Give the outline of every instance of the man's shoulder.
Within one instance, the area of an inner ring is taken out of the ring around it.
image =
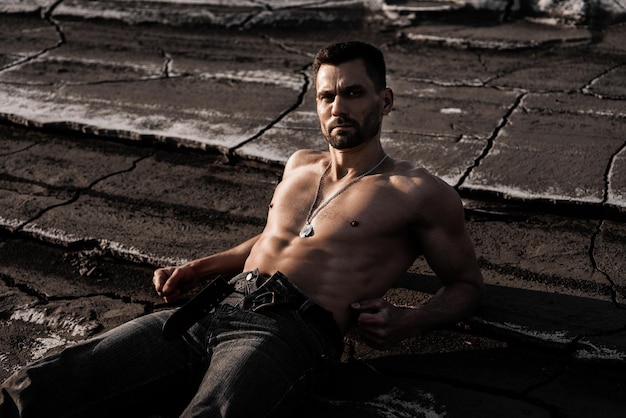
[[[287,172],[296,169],[316,164],[322,160],[326,158],[328,153],[322,151],[310,149],[302,149],[293,153],[288,160],[285,166],[285,171]]]
[[[442,186],[443,181],[438,177],[433,174],[424,167],[411,161],[399,160],[394,161],[394,167],[391,173],[391,181],[401,186],[410,188],[417,192],[422,193],[425,191],[432,191],[434,192]]]
[[[412,201],[415,206],[422,209],[431,208],[437,208],[441,205],[449,204],[461,200],[455,189],[443,180],[422,166],[409,161],[396,161],[392,175],[390,177],[391,184],[405,196]]]

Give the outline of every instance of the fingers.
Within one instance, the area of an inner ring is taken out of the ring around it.
[[[160,296],[163,287],[169,277],[171,273],[170,273],[168,268],[161,268],[154,271],[152,281],[156,291]]]
[[[174,301],[178,296],[177,286],[174,284],[177,267],[166,267],[155,270],[152,280],[157,294],[164,299],[167,303]]]
[[[384,327],[373,327],[366,325],[359,325],[359,335],[362,340],[369,346],[376,349],[380,350],[384,350],[388,349],[393,346],[394,342],[392,342],[390,332],[391,331]]]
[[[380,297],[375,299],[370,299],[364,300],[351,304],[352,309],[358,312],[373,312],[381,310],[389,306],[391,304]]]
[[[358,302],[351,305],[352,309],[358,314],[357,322],[359,335],[366,344],[371,347],[380,350],[386,350],[390,348],[399,341],[395,315],[396,311],[396,307],[389,302],[383,299],[371,299]]]
[[[364,327],[368,327],[372,329],[384,329],[392,320],[392,313],[389,307],[385,307],[380,309],[363,311],[359,313],[357,320],[358,325],[362,328]]]

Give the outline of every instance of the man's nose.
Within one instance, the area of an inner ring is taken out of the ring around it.
[[[334,97],[334,100],[332,106],[332,115],[335,116],[340,116],[348,114],[347,109],[347,104],[346,100],[345,100],[338,95]]]

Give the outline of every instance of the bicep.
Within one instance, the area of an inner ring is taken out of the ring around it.
[[[418,230],[418,240],[424,256],[432,270],[444,284],[464,281],[482,285],[482,277],[478,265],[473,245],[465,227],[464,211],[461,203],[455,192],[446,194],[447,196],[437,200],[438,204],[433,207],[427,220]]]
[[[435,274],[440,278],[443,283],[450,283],[456,281],[477,281],[480,275],[473,246],[469,237],[465,231],[451,231],[450,229],[442,227],[435,227],[424,233],[422,240],[422,245],[424,256],[429,265]]]

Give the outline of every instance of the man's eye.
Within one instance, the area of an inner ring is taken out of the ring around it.
[[[355,90],[349,90],[347,93],[348,97],[357,97],[361,95],[361,91],[357,89],[353,89]]]
[[[324,94],[319,96],[319,100],[326,102],[332,102],[334,98],[334,96],[330,94]]]

